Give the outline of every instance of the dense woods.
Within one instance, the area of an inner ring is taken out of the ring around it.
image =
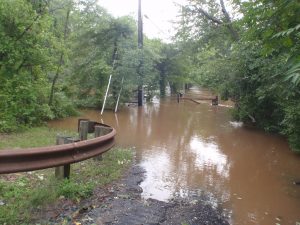
[[[287,135],[291,147],[295,150],[300,150],[300,58],[300,1],[281,0],[277,1],[267,0],[257,0],[245,1],[235,0],[229,1],[217,0],[213,1],[197,0],[189,0],[187,5],[182,7],[182,14],[177,35],[177,40],[181,47],[186,53],[186,57],[190,58],[190,77],[197,83],[215,90],[221,94],[222,98],[226,99],[230,98],[237,104],[233,113],[235,118],[249,124],[254,125],[267,131]]]
[[[180,9],[180,19],[176,25],[177,33],[172,42],[167,44],[162,41],[145,38],[144,49],[138,49],[136,19],[129,16],[115,18],[111,15],[94,0],[2,0],[0,7],[0,132],[10,132],[40,124],[50,119],[75,115],[77,107],[101,107],[109,75],[113,74],[111,97],[108,104],[114,106],[124,76],[122,101],[128,100],[140,84],[146,85],[147,95],[151,97],[158,90],[164,96],[166,84],[170,84],[171,90],[175,92],[181,89],[184,84],[195,84],[207,87],[221,94],[222,98],[233,100],[236,105],[233,114],[236,119],[271,132],[283,134],[288,138],[291,148],[300,151],[300,5],[299,1],[283,0],[251,0],[247,1],[235,0],[188,0],[186,5],[177,5]],[[136,71],[142,57],[143,61],[141,74]]]
[[[149,91],[157,88],[154,81],[159,75],[155,66],[159,59],[160,41],[145,39],[147,44],[143,50],[137,49],[137,32],[135,19],[130,17],[115,18],[93,0],[76,1],[70,0],[59,1],[55,0],[15,0],[11,1],[5,0],[0,2],[0,105],[0,132],[7,132],[15,131],[25,127],[37,125],[47,120],[69,116],[75,114],[77,107],[99,107],[103,100],[103,96],[108,80],[109,75],[113,74],[112,90],[119,90],[122,78],[125,77],[122,98],[127,99],[137,87],[137,83],[141,82],[149,87]],[[143,71],[143,77],[138,76],[136,69],[140,57],[144,58]],[[112,91],[111,105],[115,100],[116,91]]]

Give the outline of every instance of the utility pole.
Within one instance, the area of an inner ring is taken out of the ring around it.
[[[138,47],[139,49],[143,49],[143,25],[141,7],[141,0],[138,0]],[[137,71],[139,76],[138,93],[138,106],[143,106],[143,87],[142,78],[143,76],[141,68],[142,68],[143,63],[143,59],[141,57],[139,61],[138,71]]]

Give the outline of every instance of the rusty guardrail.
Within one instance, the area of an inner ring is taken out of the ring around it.
[[[114,146],[114,138],[116,134],[116,130],[110,126],[111,132],[103,136],[91,139],[73,143],[53,146],[33,148],[22,149],[14,150],[0,150],[0,174],[5,174],[10,173],[31,171],[36,170],[50,168],[74,163],[88,159],[94,157],[103,153],[107,151]],[[102,124],[107,127],[109,126]]]

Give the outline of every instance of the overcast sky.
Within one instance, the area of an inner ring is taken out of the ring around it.
[[[160,38],[164,40],[169,40],[174,33],[175,32],[171,21],[175,21],[178,14],[178,7],[175,6],[174,2],[182,4],[186,1],[184,0],[142,0],[142,13],[150,19],[143,17],[144,27],[144,32],[148,37],[153,38]],[[137,18],[138,0],[98,0],[99,5],[100,5],[107,9],[109,13],[116,17],[127,15],[131,15]]]

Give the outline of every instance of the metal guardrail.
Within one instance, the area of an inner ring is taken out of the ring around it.
[[[114,146],[114,138],[116,134],[116,130],[111,127],[111,132],[103,136],[91,139],[73,143],[53,146],[33,148],[22,149],[14,150],[0,150],[0,174],[5,174],[10,173],[31,171],[36,170],[50,168],[74,163],[88,159],[94,157],[103,153],[107,151]],[[110,126],[104,125],[108,127]]]

